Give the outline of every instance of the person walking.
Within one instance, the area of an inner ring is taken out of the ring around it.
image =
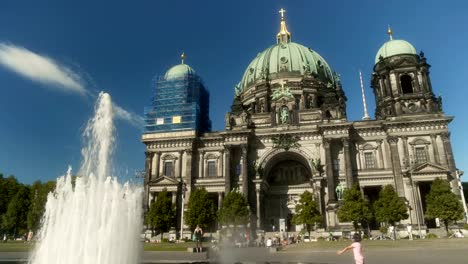
[[[202,244],[203,232],[202,228],[198,225],[197,225],[194,231],[194,235],[196,243],[196,251],[198,252],[202,252]]]
[[[340,255],[345,252],[352,249],[353,251],[355,262],[355,264],[364,264],[365,259],[362,253],[361,237],[359,233],[355,233],[352,239],[353,243],[350,245],[341,250],[337,251],[337,254]]]

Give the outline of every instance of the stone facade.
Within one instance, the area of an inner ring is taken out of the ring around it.
[[[376,120],[348,121],[346,115],[346,99],[337,73],[331,81],[313,71],[297,72],[284,70],[235,88],[237,93],[230,112],[226,114],[224,131],[201,133],[191,131],[143,134],[142,140],[146,147],[146,175],[145,182],[147,207],[155,198],[157,193],[165,188],[171,193],[180,213],[186,206],[188,199],[182,204],[182,184],[187,198],[195,188],[206,188],[221,207],[224,195],[235,188],[240,190],[248,200],[252,214],[251,226],[266,231],[280,230],[280,222],[284,222],[288,231],[299,231],[300,227],[293,225],[290,221],[300,194],[307,190],[314,194],[323,215],[323,226],[331,230],[347,227],[351,223],[340,223],[336,213],[341,203],[336,191],[339,185],[348,188],[357,183],[365,196],[372,204],[378,197],[378,193],[383,186],[390,184],[394,186],[399,196],[407,201],[410,218],[401,223],[424,225],[424,199],[428,192],[430,183],[438,177],[450,182],[454,193],[458,192],[455,174],[456,169],[450,139],[448,126],[453,118],[442,113],[442,100],[434,96],[429,77],[429,66],[422,54],[398,54],[385,58],[381,57],[374,67],[371,85],[374,91],[376,102]],[[318,165],[323,165],[323,171],[317,170]],[[320,70],[320,61],[315,67]],[[286,57],[283,61],[294,60]]]

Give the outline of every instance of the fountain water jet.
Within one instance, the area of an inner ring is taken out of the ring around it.
[[[117,179],[108,176],[114,136],[112,103],[109,95],[101,92],[98,98],[95,108],[95,116],[90,119],[84,132],[85,145],[82,151],[83,162],[78,175],[74,181],[69,167],[67,175],[58,178],[55,192],[49,193],[41,229],[38,234],[38,242],[29,262],[35,264],[129,264],[138,263],[140,252],[139,236],[142,226],[142,187],[134,186],[128,183],[120,184]]]

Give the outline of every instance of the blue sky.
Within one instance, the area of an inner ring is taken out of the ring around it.
[[[320,53],[334,70],[340,73],[345,93],[348,98],[347,107],[349,120],[358,120],[363,116],[358,71],[362,69],[371,117],[375,106],[370,80],[376,52],[387,39],[386,30],[388,23],[392,26],[395,39],[404,39],[412,43],[418,51],[423,50],[431,66],[431,77],[434,93],[443,95],[445,113],[456,117],[450,126],[457,167],[468,172],[468,158],[465,153],[468,143],[463,131],[467,131],[466,102],[468,91],[465,86],[468,69],[468,15],[468,3],[464,1],[387,1],[373,0],[351,1],[270,0],[260,1],[245,0],[229,1],[148,1],[42,1],[2,0],[0,8],[0,171],[8,175],[13,174],[23,182],[30,183],[37,179],[48,180],[64,174],[69,164],[78,169],[80,161],[81,135],[85,124],[92,113],[95,95],[102,90],[110,93],[114,101],[128,113],[130,118],[116,120],[117,140],[115,162],[115,174],[125,179],[132,178],[135,171],[144,168],[144,145],[139,141],[143,130],[130,121],[132,116],[142,115],[144,106],[149,105],[153,89],[153,77],[164,74],[167,69],[178,63],[182,49],[187,55],[186,63],[192,66],[203,79],[211,94],[210,116],[215,130],[222,130],[224,117],[232,102],[234,85],[240,80],[247,65],[258,53],[275,43],[275,36],[279,28],[279,8],[285,7],[288,27],[294,41],[309,47]],[[38,62],[36,69],[29,67],[31,57]],[[16,55],[22,57],[12,62],[9,57]]]

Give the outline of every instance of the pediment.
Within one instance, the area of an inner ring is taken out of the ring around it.
[[[448,172],[447,168],[442,167],[442,166],[430,163],[424,163],[414,168],[412,172],[415,174],[419,174],[436,173],[448,173]]]
[[[175,185],[179,184],[179,180],[178,182],[175,178],[172,177],[163,176],[156,178],[150,181],[150,185]]]

